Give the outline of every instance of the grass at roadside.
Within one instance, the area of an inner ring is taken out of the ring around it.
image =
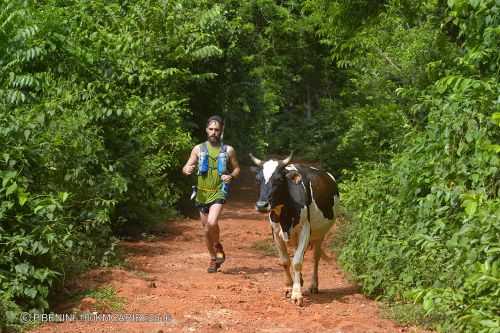
[[[256,241],[252,244],[252,248],[256,250],[266,256],[277,256],[278,254],[274,244],[274,241],[270,238],[260,240]]]
[[[406,303],[389,303],[383,302],[381,307],[382,311],[382,316],[386,318],[394,321],[401,325],[409,325],[416,326],[430,330],[435,328],[438,323],[442,319],[431,316],[426,315],[424,310],[420,304]]]
[[[125,301],[123,298],[118,296],[116,291],[113,287],[108,285],[95,289],[86,290],[72,295],[71,298],[75,300],[82,300],[86,298],[92,300],[91,304],[88,305],[94,310],[99,312],[120,311],[124,309]]]

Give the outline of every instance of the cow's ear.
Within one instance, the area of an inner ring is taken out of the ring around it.
[[[286,174],[286,177],[291,180],[296,184],[297,184],[302,180],[302,176],[296,171],[291,171]]]
[[[257,173],[259,172],[259,167],[255,166],[251,166],[249,167],[252,172]]]

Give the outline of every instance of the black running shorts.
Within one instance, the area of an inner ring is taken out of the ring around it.
[[[222,199],[218,199],[214,201],[206,204],[196,202],[195,206],[198,208],[201,213],[207,215],[209,212],[210,207],[214,204],[224,204],[226,200]]]

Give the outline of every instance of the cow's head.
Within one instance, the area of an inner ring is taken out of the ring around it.
[[[268,212],[278,199],[286,194],[281,192],[286,191],[286,177],[287,171],[284,167],[291,162],[292,152],[288,157],[283,160],[277,160],[271,159],[266,161],[262,161],[250,154],[251,159],[257,167],[254,169],[257,175],[256,179],[260,186],[259,198],[256,204],[256,210],[263,212]]]

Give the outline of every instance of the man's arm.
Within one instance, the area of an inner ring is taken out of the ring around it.
[[[189,159],[183,167],[182,170],[183,174],[187,175],[191,175],[194,171],[197,165],[199,149],[198,145],[192,149]]]
[[[230,174],[221,176],[222,180],[227,183],[231,181],[233,179],[238,177],[240,173],[240,167],[238,161],[236,157],[236,153],[233,147],[229,146],[227,146],[227,151],[232,172]]]

